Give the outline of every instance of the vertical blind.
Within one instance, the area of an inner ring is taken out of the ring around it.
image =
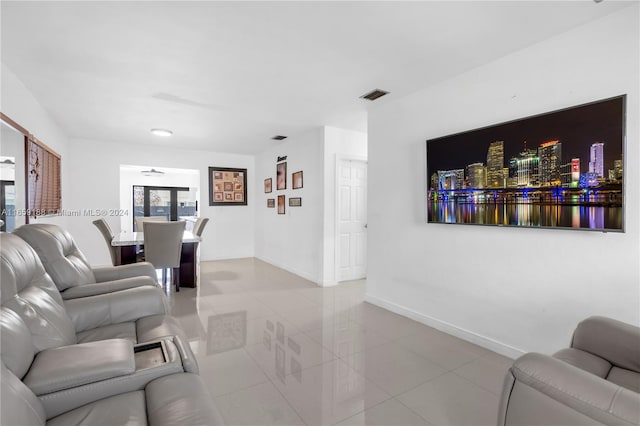
[[[55,214],[59,214],[61,209],[61,156],[36,139],[29,138],[27,145],[28,173],[27,175],[28,185],[28,203],[27,208],[29,212],[29,216],[37,216]]]

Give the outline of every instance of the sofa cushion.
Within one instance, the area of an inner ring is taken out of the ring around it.
[[[640,394],[640,373],[624,369],[617,367],[613,367],[606,379],[625,388],[633,391]]]
[[[578,324],[573,336],[571,347],[585,351],[605,359],[615,366],[634,371],[640,372],[640,332],[640,328],[609,318],[595,316],[586,319]]]
[[[89,342],[117,338],[129,339],[133,344],[154,341],[169,336],[181,336],[184,340],[184,333],[177,319],[173,317],[164,315],[153,315],[147,317],[141,318],[136,321],[121,323],[99,327],[78,333],[77,338],[79,343]]]
[[[144,391],[134,391],[103,399],[83,406],[50,419],[46,424],[48,426],[110,426],[114,425],[141,426],[148,426],[146,411],[145,395]]]
[[[64,306],[39,287],[29,287],[13,298],[3,303],[3,307],[10,309],[20,316],[30,331],[33,344],[37,351],[76,343],[75,327],[66,313]]]
[[[29,388],[6,367],[4,363],[0,362],[0,405],[2,408],[0,411],[0,424],[4,426],[21,426],[23,425],[36,426],[44,425],[46,417],[42,404]]]
[[[138,342],[145,342],[157,340],[160,338],[170,336],[179,336],[187,341],[186,337],[182,328],[179,322],[175,317],[164,315],[154,315],[138,319],[136,322],[136,333]]]
[[[86,258],[78,248],[70,234],[59,226],[51,224],[28,224],[18,228],[13,232],[31,245],[40,258],[46,270],[61,292],[67,288],[96,282],[93,272]]]
[[[215,407],[203,381],[199,376],[189,373],[182,373],[165,376],[149,383],[145,389],[147,409],[150,424],[155,426],[166,425],[203,425],[212,426],[225,425],[222,417]]]
[[[128,322],[124,323],[120,323],[96,328],[81,332],[77,334],[78,343],[90,342],[118,338],[127,339],[133,343],[137,343],[136,328],[136,324],[133,322]]]
[[[19,378],[23,378],[29,369],[34,357],[34,348],[31,339],[31,335],[26,325],[16,313],[3,307],[0,311],[0,352],[2,360],[8,369]]]
[[[555,353],[553,357],[561,360],[581,369],[589,372],[601,378],[606,378],[610,371],[612,366],[610,363],[603,359],[587,352],[572,348],[565,348]]]

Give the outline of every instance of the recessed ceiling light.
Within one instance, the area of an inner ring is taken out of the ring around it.
[[[273,140],[279,140],[277,141],[283,140],[287,138],[287,136],[280,135],[276,135],[271,138]]]
[[[360,98],[366,99],[372,101],[373,101],[389,93],[389,92],[383,90],[377,89],[374,90],[361,96]]]
[[[155,128],[150,130],[153,135],[164,137],[168,137],[173,135],[173,132],[169,130],[165,129],[164,129]]]

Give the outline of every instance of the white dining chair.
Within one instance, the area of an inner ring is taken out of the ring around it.
[[[144,235],[144,244],[145,260],[153,264],[156,269],[162,269],[162,285],[166,284],[166,279],[167,269],[171,268],[171,276],[172,282],[175,286],[176,292],[180,291],[180,285],[179,276],[182,245],[182,240],[186,224],[184,221],[170,222],[150,222],[146,221],[143,223]]]
[[[117,265],[117,258],[116,247],[111,245],[114,235],[110,227],[107,222],[103,219],[99,219],[92,222],[99,230],[104,238],[107,244],[111,258],[112,263],[113,267]]]
[[[209,220],[209,218],[203,217],[199,217],[196,221],[193,228],[192,233],[200,238]]]
[[[166,216],[137,216],[139,217],[135,217],[136,229],[137,232],[143,232],[143,223],[146,222],[166,222],[168,221]]]

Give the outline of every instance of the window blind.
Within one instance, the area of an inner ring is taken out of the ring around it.
[[[27,179],[28,181],[28,206],[29,216],[35,217],[36,216],[59,214],[61,209],[61,158],[59,154],[49,148],[38,140],[29,138],[27,145],[28,171]]]

